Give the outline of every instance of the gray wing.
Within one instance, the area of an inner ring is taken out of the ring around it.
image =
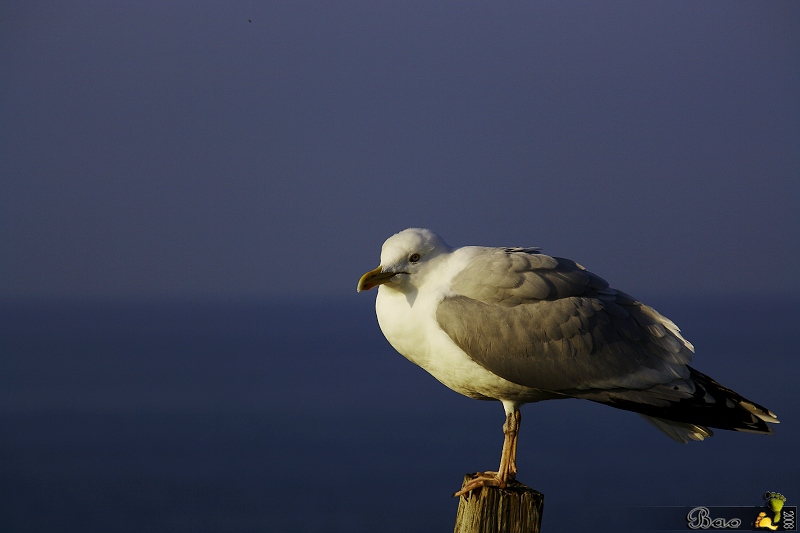
[[[619,389],[663,389],[657,396],[670,392],[676,382],[681,382],[680,390],[672,394],[684,396],[693,392],[687,365],[691,358],[693,347],[681,335],[675,324],[654,310],[622,292],[610,289],[605,281],[572,261],[536,253],[529,249],[499,249],[484,249],[453,280],[450,293],[438,306],[436,317],[440,326],[461,349],[482,366],[505,379],[529,387],[578,395],[581,390],[590,395],[600,390]]]

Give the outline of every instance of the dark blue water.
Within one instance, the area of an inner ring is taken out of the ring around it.
[[[458,502],[449,495],[459,487],[464,472],[496,467],[502,442],[500,403],[471,401],[450,391],[390,349],[377,327],[370,297],[352,300],[311,303],[137,303],[19,302],[0,305],[0,531],[170,531],[412,532],[452,530]],[[677,445],[635,415],[579,400],[525,406],[519,453],[520,480],[545,493],[544,531],[619,531],[631,506],[692,505],[760,505],[765,490],[782,491],[794,506],[800,499],[800,410],[797,306],[790,300],[726,300],[710,302],[671,300],[652,303],[678,323],[697,349],[695,367],[778,413],[782,423],[770,437],[720,431],[706,442]]]

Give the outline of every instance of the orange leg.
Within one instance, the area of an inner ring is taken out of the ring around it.
[[[505,488],[509,482],[514,480],[517,472],[516,463],[516,451],[519,429],[521,422],[521,414],[516,404],[509,406],[514,409],[510,413],[507,405],[506,421],[503,426],[504,436],[504,441],[499,468],[497,472],[489,471],[477,473],[475,477],[453,496],[465,496],[473,490],[486,486],[493,486],[501,488]]]

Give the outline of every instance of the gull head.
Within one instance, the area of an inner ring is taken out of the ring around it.
[[[380,266],[373,270],[366,273],[360,278],[357,289],[360,292],[384,284],[391,288],[403,291],[420,283],[431,264],[432,260],[443,253],[450,252],[451,248],[436,234],[430,230],[417,228],[409,228],[394,235],[385,241],[382,248]]]

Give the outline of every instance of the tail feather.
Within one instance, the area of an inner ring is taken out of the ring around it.
[[[676,422],[672,421],[640,414],[643,418],[655,427],[674,440],[685,445],[690,440],[701,441],[708,437],[713,436],[713,432],[707,427],[680,422]]]
[[[708,427],[769,435],[774,432],[768,424],[779,423],[776,415],[768,409],[721,385],[708,376],[689,367],[690,375],[688,379],[643,390],[620,390],[594,391],[582,397],[588,399],[641,414],[651,423],[676,441],[700,440],[713,434]]]

